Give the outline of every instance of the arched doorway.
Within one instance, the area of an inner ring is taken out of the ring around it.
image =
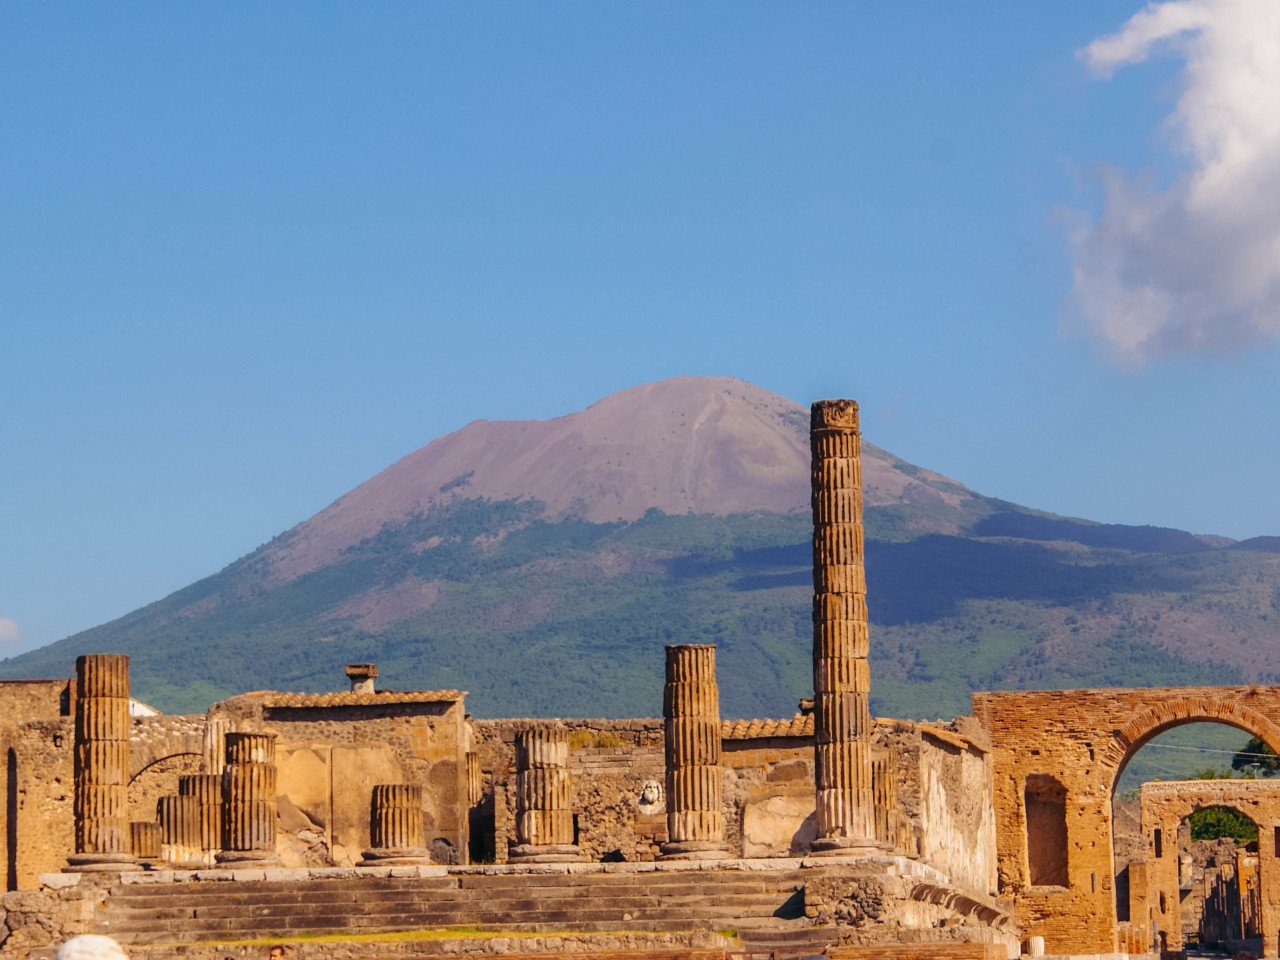
[[[1123,767],[1142,746],[1163,732],[1189,723],[1212,722],[1229,725],[1274,747],[1280,742],[1280,687],[1229,687],[1010,692],[974,694],[974,715],[991,735],[994,803],[996,807],[998,872],[1001,894],[1014,902],[1016,913],[1029,934],[1045,936],[1047,953],[1113,953],[1130,945],[1120,944],[1112,847],[1112,794]],[[1058,822],[1051,816],[1040,816],[1059,803],[1065,825],[1065,874],[1055,875],[1066,883],[1034,883],[1030,858],[1043,855],[1041,825]],[[1062,788],[1058,794],[1038,788],[1050,777]],[[1274,940],[1267,945],[1274,956]]]
[[[1280,782],[1263,780],[1205,780],[1143,784],[1141,795],[1143,832],[1149,843],[1145,913],[1149,917],[1152,945],[1169,950],[1182,949],[1192,937],[1220,943],[1256,938],[1264,956],[1277,957],[1280,903],[1280,863],[1277,859],[1277,842],[1280,838]],[[1256,831],[1253,843],[1242,833],[1240,846],[1231,840],[1197,851],[1192,836],[1179,836],[1188,820],[1221,811],[1250,823]]]

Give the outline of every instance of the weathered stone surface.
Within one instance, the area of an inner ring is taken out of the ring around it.
[[[371,825],[372,847],[366,850],[358,866],[373,867],[381,863],[387,866],[429,863],[430,859],[423,840],[422,819],[422,789],[419,785],[405,784],[380,784],[373,787],[371,798]]]
[[[222,775],[222,800],[223,822],[221,850],[215,857],[217,864],[230,869],[242,869],[261,864],[276,865],[277,771],[275,764],[275,734],[226,733],[226,762]]]
[[[130,778],[129,751],[129,700],[128,657],[114,653],[78,656],[76,663],[78,697],[75,704],[74,782],[75,854],[68,859],[67,870],[78,872],[138,869],[132,861],[127,789]]]
[[[714,645],[683,644],[666,646],[666,679],[663,702],[666,764],[665,793],[668,841],[661,846],[663,859],[715,859],[727,856],[723,821],[720,721]]]
[[[811,411],[811,436],[814,586],[814,621],[813,640],[816,803],[816,834],[813,851],[839,853],[854,849],[874,850],[877,846],[875,801],[870,748],[872,728],[869,710],[869,678],[861,506],[860,439],[857,404],[849,399],[814,402]]]
[[[517,765],[515,830],[517,843],[507,852],[509,859],[532,863],[580,859],[580,850],[573,842],[572,780],[568,765],[569,751],[567,730],[559,723],[531,725],[515,736],[515,752]]]

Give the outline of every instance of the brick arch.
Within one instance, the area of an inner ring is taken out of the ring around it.
[[[1205,697],[1189,697],[1158,704],[1146,710],[1115,731],[1105,750],[1104,760],[1114,768],[1112,779],[1113,789],[1129,760],[1154,737],[1175,727],[1196,722],[1215,722],[1232,726],[1260,739],[1274,750],[1280,751],[1280,726],[1261,713],[1233,700]]]
[[[153,767],[162,762],[180,757],[196,757],[203,760],[203,751],[177,751],[166,755],[152,757],[145,765],[133,772],[131,772],[130,779],[131,784]]]
[[[130,745],[130,781],[134,780],[147,768],[162,760],[181,754],[204,754],[204,742],[201,736],[191,734],[167,736],[153,740],[133,740]]]

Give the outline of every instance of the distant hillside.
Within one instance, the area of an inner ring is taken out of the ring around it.
[[[132,655],[135,695],[166,710],[202,710],[211,700],[248,689],[339,689],[345,662],[376,660],[387,688],[464,688],[475,716],[634,716],[660,713],[663,644],[712,641],[718,645],[724,716],[788,716],[811,691],[807,412],[798,405],[735,379],[682,378],[625,391],[575,414],[544,422],[475,423],[408,456],[304,523],[203,581],[110,623],[0,664],[1,677],[65,675],[80,652],[117,651]],[[1280,552],[1160,528],[1102,525],[1045,514],[988,498],[868,444],[864,448],[869,605],[873,627],[873,708],[882,715],[933,717],[967,711],[970,690],[1019,687],[1272,682],[1280,671]]]

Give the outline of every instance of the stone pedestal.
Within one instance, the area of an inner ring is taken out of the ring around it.
[[[139,869],[132,854],[128,816],[127,786],[129,778],[129,657],[116,654],[81,655],[76,661],[77,680],[76,689],[73,797],[75,824],[75,853],[68,858],[67,872],[110,872]]]
[[[661,847],[661,859],[713,859],[727,857],[727,846],[723,841],[722,782],[720,721],[714,645],[670,645],[666,647],[666,679],[663,705],[666,767],[667,841]]]
[[[160,828],[161,844],[161,855],[165,861],[177,867],[194,869],[204,865],[201,843],[202,812],[198,798],[193,796],[169,795],[160,798],[157,805],[157,816]]]
[[[226,733],[226,758],[222,776],[223,835],[221,851],[216,854],[215,861],[219,866],[233,868],[252,866],[275,865],[279,863],[275,848],[277,773],[274,761],[275,749],[275,734]]]
[[[572,805],[572,785],[568,764],[568,733],[561,725],[531,727],[518,734],[515,741],[517,766],[516,845],[508,852],[510,862],[556,862],[577,861],[581,859],[579,848],[575,844]]]
[[[817,839],[813,842],[813,854],[846,855],[877,852],[883,849],[876,836],[872,770],[868,656],[869,641],[864,572],[858,407],[852,400],[830,400],[814,403],[811,412],[811,444],[814,584],[813,643]]]
[[[371,848],[364,851],[360,866],[428,864],[432,861],[425,847],[422,818],[422,789],[420,785],[400,784],[383,784],[374,786],[372,791],[370,824]]]
[[[206,865],[213,865],[215,854],[221,849],[222,814],[221,776],[216,774],[195,774],[180,776],[179,781],[179,795],[197,798],[200,806],[200,838],[201,860]]]

